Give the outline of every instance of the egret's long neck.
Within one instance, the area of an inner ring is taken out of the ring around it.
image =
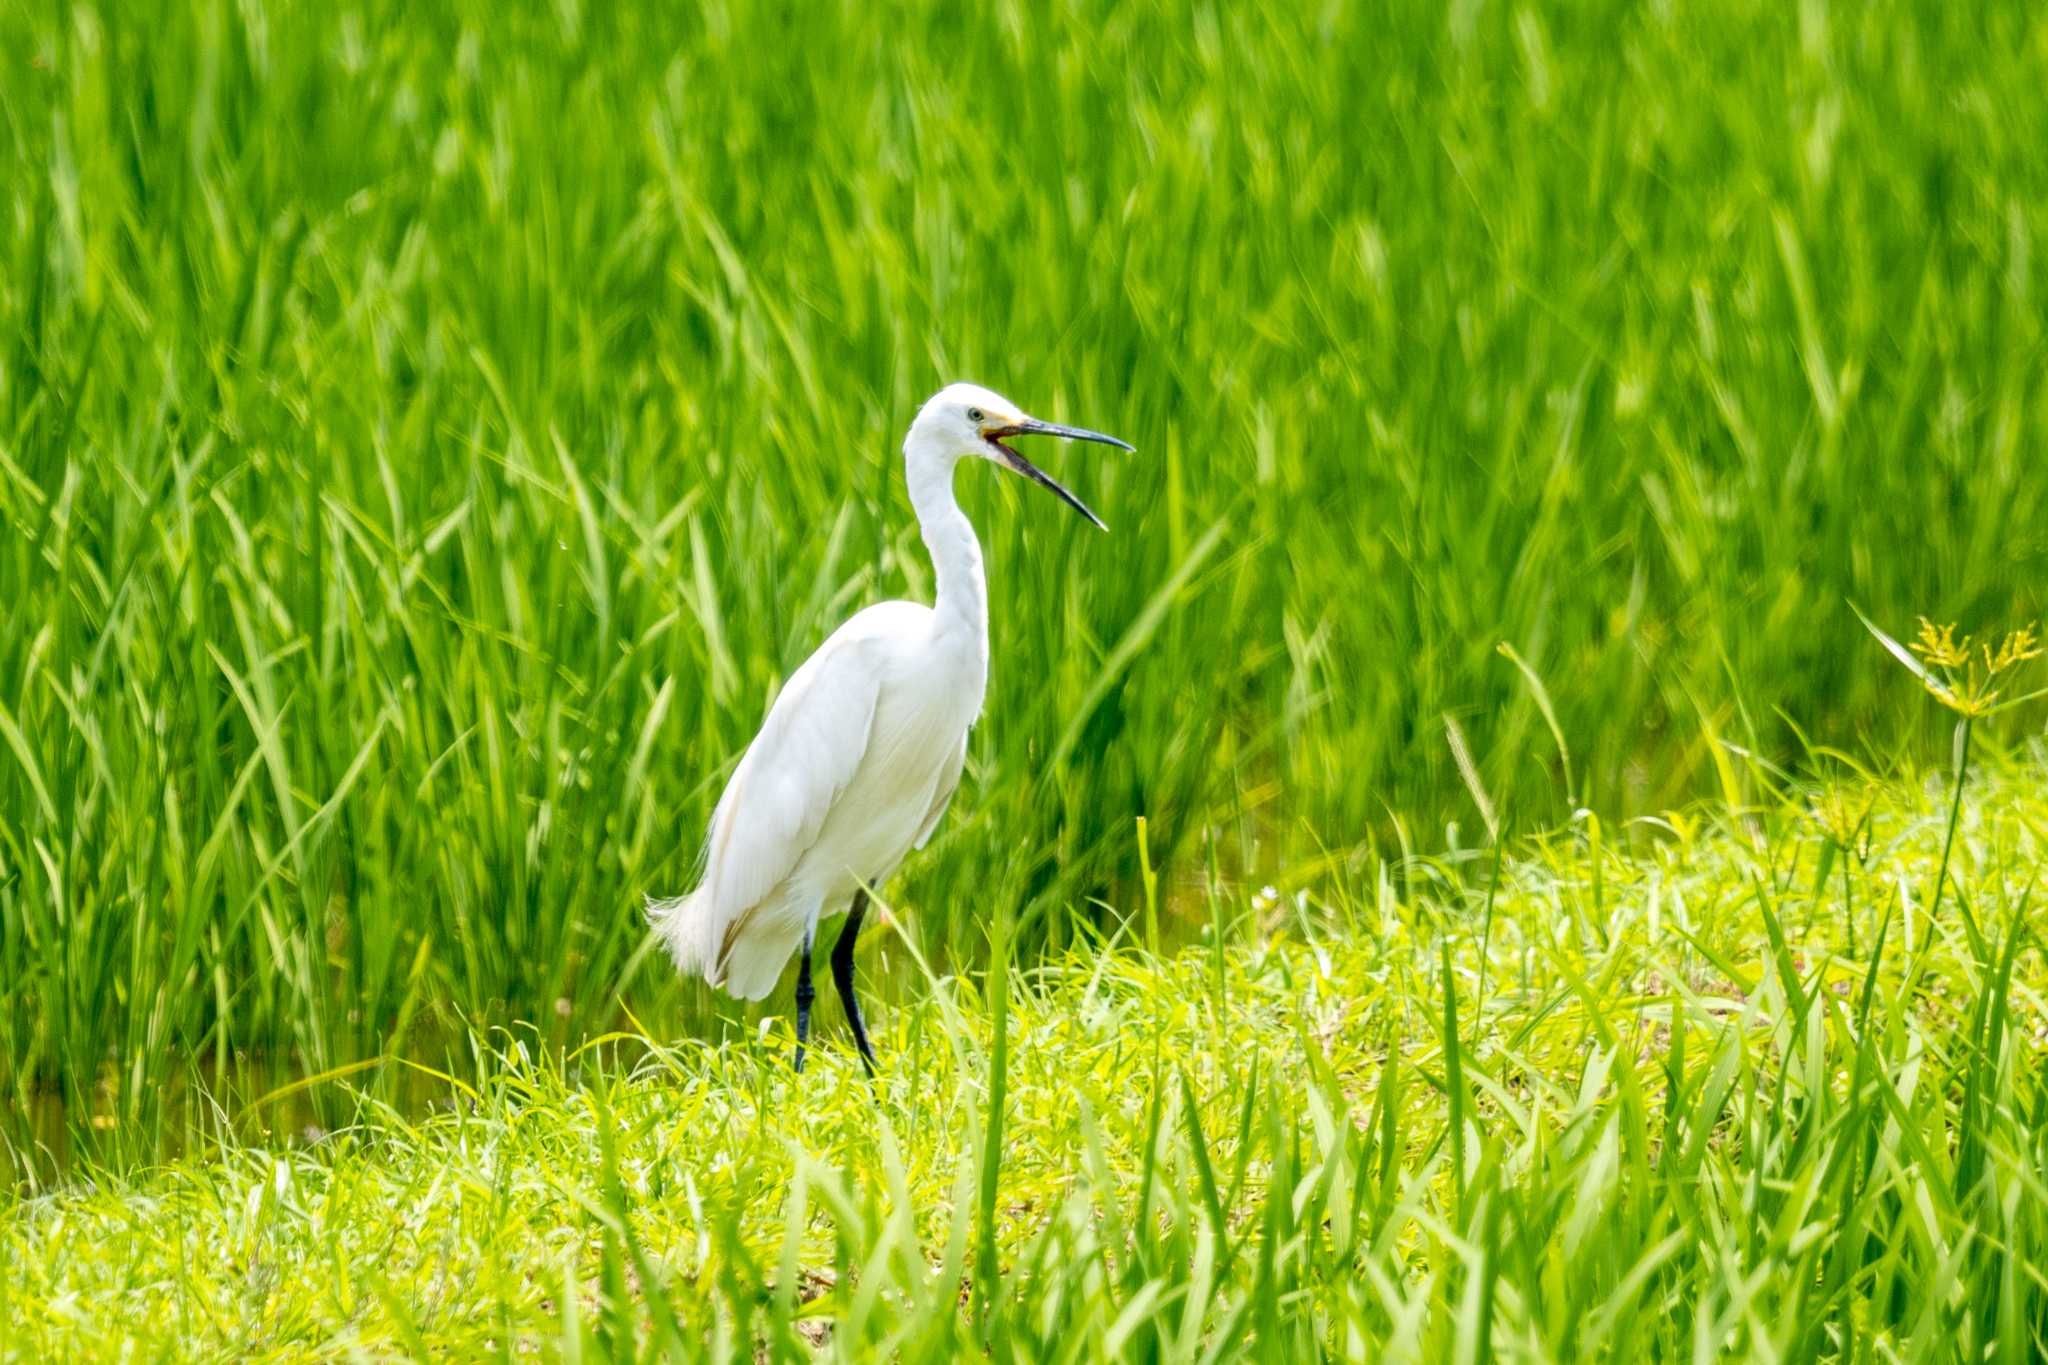
[[[957,459],[912,444],[906,451],[907,483],[922,535],[935,569],[937,585],[935,609],[940,630],[963,630],[981,642],[985,653],[987,603],[981,550],[973,527],[956,502],[951,484]]]

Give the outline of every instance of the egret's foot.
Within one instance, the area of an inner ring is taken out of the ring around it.
[[[846,922],[833,950],[832,965],[835,984],[850,1025],[856,1046],[869,1076],[876,1076],[877,1062],[865,1029],[854,987],[854,949],[867,907],[867,892],[861,890],[856,893],[848,912]]]
[[[874,1052],[863,1027],[857,1006],[849,1006],[848,1014],[853,1026],[855,1042],[866,1072],[870,1079],[876,1078],[878,1074],[878,1066]]]
[[[804,937],[795,992],[797,1010],[796,1021],[796,1045],[793,1062],[793,1070],[799,1074],[803,1071],[807,1047],[811,1006],[816,996],[811,977],[811,961],[812,939],[808,931]]]
[[[841,997],[857,1049],[867,1073],[871,1079],[877,1074],[877,1062],[865,1029],[857,1000],[853,993],[849,976],[848,981],[841,988]]]

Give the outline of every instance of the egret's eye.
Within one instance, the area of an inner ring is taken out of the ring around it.
[[[967,410],[967,415],[970,421],[980,425],[985,419],[985,414],[978,408],[971,408]]]

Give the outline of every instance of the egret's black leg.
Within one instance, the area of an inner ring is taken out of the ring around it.
[[[807,930],[803,938],[795,995],[797,1009],[796,1020],[797,1043],[794,1058],[794,1070],[800,1074],[803,1069],[808,1037],[811,1006],[815,996],[811,975],[812,934]]]
[[[869,1074],[874,1076],[876,1069],[875,1056],[866,1032],[854,990],[854,949],[867,906],[867,892],[863,889],[856,891],[843,928],[833,950],[832,965],[834,980],[858,1050]]]

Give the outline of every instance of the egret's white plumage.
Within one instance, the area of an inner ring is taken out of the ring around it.
[[[986,660],[986,638],[938,629],[934,610],[911,602],[888,602],[866,609],[847,622],[791,677],[725,790],[710,824],[703,881],[689,897],[653,905],[654,919],[679,967],[748,1000],[765,997],[825,907],[842,908],[863,880],[872,886],[888,876],[912,846],[922,846],[955,788],[964,758],[966,733],[981,708]]]
[[[808,946],[820,918],[844,910],[859,888],[886,880],[907,853],[928,841],[959,783],[968,732],[982,708],[988,665],[986,593],[979,542],[951,490],[958,461],[974,456],[1005,464],[1050,488],[1093,521],[1093,514],[1001,441],[1016,435],[1046,434],[1124,444],[1096,433],[1038,422],[989,389],[954,383],[926,402],[903,444],[909,492],[938,581],[934,605],[894,600],[867,608],[847,622],[789,678],[719,800],[708,831],[703,877],[695,891],[674,900],[649,900],[649,917],[679,967],[748,1000],[767,996],[793,953],[805,949],[805,973],[799,988],[800,1039],[808,1003]],[[851,1010],[850,976],[839,983]]]

